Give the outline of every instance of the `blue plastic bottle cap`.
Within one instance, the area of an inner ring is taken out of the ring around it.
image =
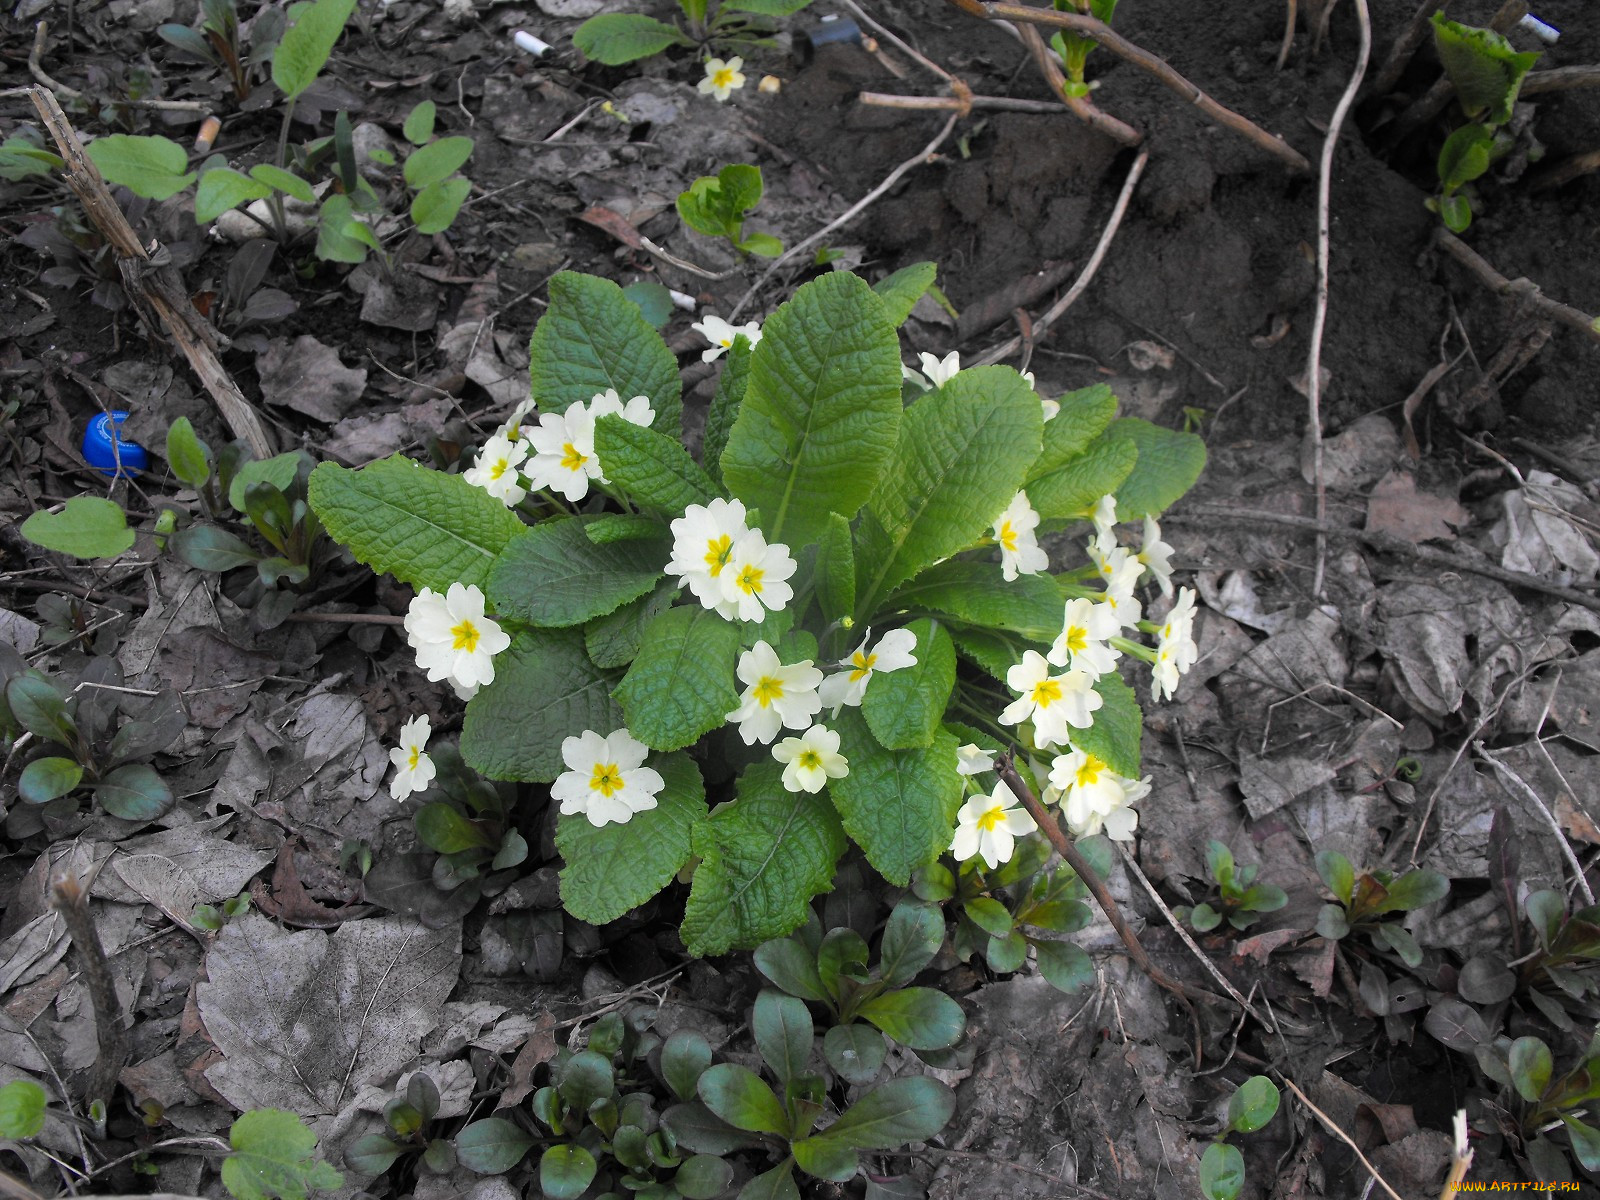
[[[144,447],[120,437],[120,427],[129,415],[125,410],[97,416],[86,429],[81,446],[83,455],[89,466],[108,476],[117,477],[119,460],[123,476],[132,476],[141,472],[148,466],[148,456]]]

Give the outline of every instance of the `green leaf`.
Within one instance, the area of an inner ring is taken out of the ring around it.
[[[1438,210],[1442,220],[1449,230],[1458,234],[1470,227],[1472,216],[1471,201],[1464,195],[1457,194],[1441,197],[1438,201]]]
[[[647,395],[656,414],[651,427],[671,438],[681,427],[681,384],[676,359],[656,332],[615,283],[592,276],[562,271],[549,280],[550,306],[536,327],[530,343],[530,385],[541,412],[564,413],[571,404],[590,401],[594,395],[613,389],[624,403],[635,395]]]
[[[1552,1055],[1547,1045],[1537,1037],[1523,1036],[1511,1043],[1508,1059],[1513,1085],[1524,1101],[1533,1104],[1540,1100],[1549,1086],[1553,1067]]]
[[[560,1066],[555,1075],[559,1095],[568,1107],[580,1113],[587,1112],[596,1101],[609,1098],[615,1090],[616,1082],[615,1072],[611,1059],[594,1050],[585,1050],[571,1056]]]
[[[938,731],[955,682],[955,651],[947,630],[927,617],[905,626],[914,633],[916,664],[890,672],[875,672],[869,681],[860,710],[878,743],[891,751],[930,747]]]
[[[1405,873],[1387,885],[1387,895],[1374,911],[1378,913],[1413,910],[1441,900],[1448,894],[1450,887],[1448,879],[1434,871],[1418,868]]]
[[[672,1187],[686,1200],[714,1200],[725,1193],[731,1184],[734,1172],[732,1165],[715,1155],[700,1154],[689,1158],[679,1166],[672,1180]]]
[[[425,805],[417,811],[414,817],[414,825],[419,840],[427,847],[441,854],[453,854],[468,850],[492,848],[493,842],[483,827],[469,820],[450,804],[442,802],[434,802]]]
[[[273,189],[268,185],[227,167],[213,167],[200,176],[195,198],[194,215],[196,222],[203,224],[214,220],[224,213],[250,200],[261,199],[272,195]]]
[[[615,67],[655,55],[672,46],[685,44],[686,40],[679,30],[672,26],[641,14],[627,13],[608,13],[589,18],[573,32],[573,42],[588,59]]]
[[[830,1027],[824,1037],[824,1058],[835,1072],[848,1082],[861,1085],[872,1082],[879,1074],[886,1056],[887,1049],[883,1034],[871,1026],[861,1023]]]
[[[499,1174],[510,1170],[520,1163],[535,1143],[534,1139],[520,1126],[504,1118],[490,1117],[469,1124],[456,1135],[455,1145],[459,1162],[470,1170],[482,1174]]]
[[[779,1083],[784,1085],[804,1073],[811,1051],[815,1030],[810,1014],[803,1000],[771,989],[763,989],[755,1000],[752,1016],[752,1033],[759,1053]]]
[[[762,341],[755,349],[743,402],[719,462],[727,487],[750,507],[761,511],[769,538],[799,546],[822,537],[832,511],[850,518],[859,508],[891,461],[901,423],[900,366],[896,336],[880,302],[861,278],[838,272],[806,284],[764,324]]]
[[[37,671],[29,670],[13,676],[6,682],[5,693],[6,705],[15,721],[22,729],[36,737],[72,748],[77,740],[76,727],[61,693],[50,679]]]
[[[1318,875],[1333,894],[1336,901],[1342,905],[1348,904],[1352,898],[1355,882],[1354,869],[1348,859],[1336,851],[1319,851],[1315,856],[1315,864]]]
[[[369,1134],[358,1138],[347,1147],[343,1156],[345,1165],[359,1174],[373,1176],[383,1174],[403,1154],[406,1149],[383,1134]]]
[[[965,1017],[959,1003],[934,988],[909,987],[883,993],[866,1001],[857,1008],[856,1015],[872,1024],[900,1044],[916,1050],[936,1050],[948,1048],[959,1041],[965,1029]]]
[[[1491,131],[1481,124],[1470,123],[1456,130],[1445,140],[1437,161],[1437,174],[1441,184],[1447,193],[1483,175],[1489,169],[1494,138]]]
[[[947,619],[991,629],[1011,630],[1032,641],[1051,642],[1062,631],[1064,606],[1060,590],[1054,579],[1046,574],[1020,575],[1013,581],[1005,581],[998,563],[957,560],[940,564],[920,573],[915,580],[897,590],[884,605],[889,610],[930,611]]]
[[[811,897],[830,888],[836,864],[846,844],[836,816],[824,797],[784,790],[781,764],[766,759],[750,765],[739,782],[737,799],[695,826],[694,850],[702,859],[695,874],[680,934],[692,955],[703,957],[758,945],[770,938],[784,936],[805,922]]]
[[[46,757],[33,760],[22,772],[17,782],[17,796],[26,803],[45,804],[72,791],[83,778],[83,767],[75,760],[62,757]]]
[[[702,460],[708,473],[720,482],[722,478],[720,460],[732,428],[741,408],[749,377],[752,349],[748,339],[742,334],[736,334],[732,347],[727,352],[708,414],[702,449]]]
[[[538,626],[557,628],[577,625],[606,614],[653,591],[671,549],[664,538],[624,541],[597,545],[586,536],[581,518],[547,521],[512,539],[498,557],[489,575],[487,593],[496,613]]]
[[[948,848],[962,796],[962,781],[957,772],[957,742],[953,735],[940,730],[927,748],[886,750],[873,738],[863,717],[846,708],[835,723],[841,739],[840,751],[849,762],[849,775],[830,782],[829,790],[847,833],[862,847],[874,868],[895,886],[906,886],[914,870],[935,860]]]
[[[766,941],[756,948],[753,957],[756,967],[764,977],[790,995],[827,1003],[832,998],[820,977],[816,956],[794,938],[782,937]]]
[[[240,566],[253,565],[261,560],[262,554],[240,538],[214,525],[197,525],[177,532],[169,540],[171,550],[181,560],[199,570],[220,573]]]
[[[1503,36],[1491,29],[1468,26],[1446,19],[1441,8],[1432,18],[1435,47],[1462,108],[1469,118],[1480,119],[1491,125],[1500,125],[1510,120],[1513,106],[1525,76],[1540,57],[1538,52],[1517,52]]]
[[[311,1190],[340,1188],[344,1178],[339,1172],[314,1157],[318,1138],[293,1112],[267,1108],[245,1112],[233,1124],[228,1138],[233,1149],[222,1165],[222,1181],[235,1200],[267,1200],[276,1196],[286,1200],[303,1200]]]
[[[658,330],[665,326],[674,314],[675,306],[670,290],[660,283],[649,280],[641,280],[623,287],[623,295],[638,307],[648,323]]]
[[[903,325],[918,301],[933,283],[937,275],[937,263],[924,261],[915,263],[896,271],[872,286],[883,302],[887,314],[892,324],[897,327]]]
[[[252,484],[269,483],[280,491],[289,488],[298,474],[303,455],[302,451],[290,451],[265,460],[251,460],[240,467],[229,484],[228,495],[229,504],[237,512],[244,513],[248,511],[247,494]]]
[[[964,908],[967,917],[992,937],[1004,937],[1009,935],[1013,928],[1013,920],[1010,910],[1001,901],[985,896],[979,896],[966,901]]]
[[[203,487],[211,475],[211,458],[209,450],[195,433],[188,417],[180,417],[169,427],[166,443],[166,458],[175,477],[191,488],[198,489]]]
[[[1072,745],[1099,758],[1116,773],[1131,779],[1139,779],[1141,763],[1142,714],[1135,693],[1117,674],[1107,674],[1095,681],[1094,689],[1103,699],[1102,707],[1095,712],[1092,725],[1087,729],[1073,730]]]
[[[783,243],[773,235],[758,231],[745,237],[737,243],[737,249],[762,257],[773,258],[781,256],[783,252]]]
[[[431,100],[424,100],[415,105],[407,116],[402,128],[403,137],[413,145],[422,146],[426,144],[433,134],[437,111],[435,102]]]
[[[94,787],[94,799],[105,811],[118,818],[131,821],[148,821],[156,819],[171,809],[175,802],[171,789],[152,767],[144,764],[131,764],[116,768],[100,780]]]
[[[1121,418],[1108,427],[1107,436],[1127,438],[1137,447],[1137,460],[1131,474],[1115,489],[1118,521],[1137,520],[1145,515],[1158,516],[1192,487],[1207,462],[1205,443],[1198,435],[1166,429],[1137,418]]]
[[[291,100],[299,96],[315,82],[355,6],[355,0],[315,0],[315,2],[296,6],[293,11],[294,22],[283,33],[272,60],[272,81]]]
[[[17,1141],[36,1136],[44,1128],[47,1098],[43,1088],[31,1080],[12,1081],[0,1089],[0,1140]]]
[[[474,139],[464,136],[452,136],[439,139],[412,152],[405,161],[403,175],[408,186],[414,190],[420,190],[445,180],[459,169],[474,152]]]
[[[1199,1179],[1201,1190],[1206,1200],[1236,1200],[1242,1190],[1245,1179],[1245,1166],[1242,1155],[1236,1148],[1225,1143],[1218,1142],[1209,1146],[1203,1154],[1199,1169]]]
[[[468,703],[459,751],[470,766],[489,778],[551,783],[566,769],[560,754],[563,739],[591,729],[605,736],[624,726],[622,710],[611,697],[611,678],[594,666],[584,651],[582,636],[575,630],[527,630],[516,632],[508,649],[496,657],[496,678]]]
[[[676,1139],[678,1147],[700,1153],[721,1155],[759,1144],[758,1140],[747,1133],[736,1129],[712,1113],[700,1101],[670,1106],[662,1115],[662,1127]],[[698,1073],[690,1085],[698,1084]]]
[[[626,667],[638,653],[643,631],[653,619],[668,607],[677,594],[677,588],[665,582],[652,593],[592,622],[585,627],[585,647],[595,666],[608,669]]]
[[[989,534],[995,520],[1020,490],[1025,472],[1038,453],[1042,416],[1038,399],[1013,369],[981,366],[961,371],[943,387],[928,393],[906,410],[897,449],[863,516],[856,549],[861,576],[857,620],[873,616],[877,600],[939,560],[963,550]]]
[[[1093,961],[1082,948],[1070,942],[1056,941],[1035,941],[1038,970],[1050,985],[1065,993],[1073,993],[1093,985],[1096,976]]]
[[[308,182],[300,177],[273,164],[263,163],[252,167],[249,173],[251,178],[306,204],[314,204],[317,196]]]
[[[867,1151],[897,1149],[911,1142],[925,1141],[936,1135],[949,1121],[954,1112],[955,1096],[951,1088],[939,1081],[925,1076],[904,1076],[890,1081],[874,1089],[845,1111],[838,1120],[818,1135],[816,1139]]]
[[[1570,1115],[1562,1114],[1561,1118],[1566,1125],[1574,1155],[1584,1170],[1592,1173],[1600,1171],[1600,1131]]]
[[[348,547],[357,559],[379,572],[389,572],[404,582],[444,593],[452,582],[484,587],[495,559],[524,524],[499,501],[459,477],[427,469],[399,455],[352,471],[326,462],[311,472],[310,504],[331,537]]]
[[[837,1001],[847,992],[849,983],[866,983],[869,978],[867,970],[868,948],[864,939],[853,929],[846,927],[830,929],[822,940],[817,953],[818,974],[831,999]]]
[[[713,611],[695,605],[670,608],[652,621],[643,634],[640,650],[616,692],[632,735],[656,750],[675,750],[690,745],[706,733],[723,725],[727,714],[739,705],[734,673],[740,642],[739,626],[724,620]]]
[[[589,1151],[574,1143],[564,1143],[549,1146],[541,1156],[539,1168],[539,1183],[542,1194],[550,1200],[575,1200],[585,1192],[597,1173],[597,1163]]]
[[[700,1099],[712,1113],[739,1130],[785,1135],[788,1131],[788,1119],[781,1103],[773,1090],[752,1071],[732,1063],[721,1063],[708,1068],[701,1076],[697,1085]]]
[[[1115,493],[1134,470],[1138,457],[1138,449],[1130,438],[1114,434],[1110,427],[1079,454],[1047,470],[1035,470],[1028,479],[1026,489],[1032,506],[1045,520],[1086,517],[1101,496]]]
[[[674,1094],[681,1100],[692,1100],[697,1093],[697,1082],[711,1062],[712,1050],[704,1035],[694,1029],[679,1029],[670,1034],[663,1045],[660,1059],[661,1073]]]
[[[316,256],[326,261],[358,264],[364,262],[371,250],[381,250],[381,246],[370,226],[355,215],[350,197],[343,194],[330,195],[322,204],[318,216],[318,236],[315,250]]]
[[[112,134],[97,138],[85,147],[89,158],[108,183],[127,187],[136,195],[153,200],[165,200],[195,182],[196,174],[187,170],[187,154],[179,144],[163,136]]]
[[[859,1153],[847,1146],[816,1137],[808,1137],[791,1143],[790,1149],[797,1167],[805,1173],[815,1177],[843,1183],[853,1178],[860,1168]]]
[[[719,493],[714,481],[692,458],[677,439],[633,423],[615,414],[603,416],[595,425],[595,447],[604,475],[640,507],[674,518],[692,504],[705,504]]]
[[[706,815],[705,788],[695,763],[683,754],[654,757],[648,764],[661,774],[664,784],[655,808],[637,813],[627,822],[595,827],[581,814],[558,816],[555,841],[564,862],[560,875],[562,904],[571,915],[596,925],[605,925],[644,903],[670,883],[690,856],[693,825]]]
[[[793,1179],[793,1158],[786,1158],[781,1164],[753,1178],[743,1186],[738,1194],[738,1200],[801,1200],[800,1193]]]
[[[828,513],[828,522],[820,537],[814,575],[814,588],[824,620],[831,622],[852,615],[855,605],[856,569],[849,521],[837,513]]]
[[[1228,1109],[1228,1121],[1230,1129],[1242,1133],[1252,1133],[1264,1128],[1272,1119],[1278,1109],[1280,1098],[1279,1090],[1267,1076],[1257,1075],[1249,1078],[1241,1084],[1230,1099]]]
[[[889,988],[898,988],[910,983],[937,955],[945,936],[945,924],[942,912],[937,906],[915,903],[907,899],[896,904],[885,926],[879,950],[881,979]]]
[[[722,10],[748,12],[773,17],[782,17],[792,15],[808,6],[812,0],[728,0],[720,6]]]
[[[120,505],[102,497],[80,496],[67,500],[61,513],[36,511],[21,524],[20,533],[29,541],[46,549],[85,559],[114,557],[131,548],[135,540],[135,532],[127,526],[126,517]]]
[[[1004,937],[990,937],[984,951],[986,961],[990,970],[998,974],[1010,974],[1020,969],[1026,961],[1028,942],[1022,933],[1014,930]]]
[[[1208,903],[1203,902],[1194,906],[1189,913],[1189,922],[1196,931],[1203,932],[1208,932],[1217,928],[1222,920],[1221,914]]]
[[[470,179],[458,176],[427,184],[416,194],[410,207],[410,215],[418,233],[430,235],[444,232],[452,225],[471,190]]]
[[[1114,418],[1118,402],[1109,385],[1100,383],[1059,396],[1057,416],[1044,423],[1041,453],[1029,473],[1030,482],[1062,466],[1071,459],[1083,453],[1104,431]]]

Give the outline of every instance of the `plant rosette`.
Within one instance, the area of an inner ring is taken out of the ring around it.
[[[407,629],[422,668],[468,697],[459,748],[464,762],[487,779],[554,785],[563,904],[575,917],[602,924],[645,902],[694,864],[681,935],[697,956],[754,946],[796,930],[852,842],[887,881],[901,887],[953,847],[998,864],[1030,830],[978,779],[973,730],[995,745],[1017,744],[1061,775],[1074,832],[1131,836],[1140,781],[1141,705],[1118,669],[1143,670],[1163,694],[1194,661],[1192,594],[1184,590],[1163,622],[1144,620],[1138,582],[1167,586],[1168,554],[1154,519],[1194,483],[1206,456],[1199,437],[1116,416],[1116,397],[1101,385],[1042,402],[1031,381],[1005,366],[941,370],[938,385],[905,403],[898,328],[935,276],[924,262],[870,285],[852,273],[832,273],[805,285],[758,328],[731,330],[698,461],[683,447],[679,364],[658,333],[613,282],[559,273],[530,345],[530,394],[465,474],[442,473],[397,456],[356,470],[325,463],[311,476],[311,505],[329,533],[364,563],[418,589]],[[1096,554],[1053,572],[1033,533],[1083,527]],[[1146,521],[1143,550],[1117,545],[1116,521]],[[405,787],[418,785],[412,739],[395,758]],[[719,754],[730,760],[709,788],[699,763]]]

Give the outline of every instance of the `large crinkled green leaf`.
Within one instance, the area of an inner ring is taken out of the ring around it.
[[[324,462],[311,473],[309,494],[311,506],[331,537],[349,548],[358,561],[415,586],[443,592],[454,582],[484,587],[495,558],[525,525],[503,503],[458,477],[431,470],[399,455],[353,470]]]
[[[657,54],[671,46],[682,43],[685,37],[677,28],[642,14],[632,13],[603,13],[584,22],[573,32],[573,42],[588,59],[612,66],[624,65]]]
[[[612,678],[593,665],[584,649],[583,635],[577,630],[526,629],[516,634],[509,648],[495,657],[496,678],[468,703],[459,749],[467,763],[487,778],[550,783],[566,769],[561,757],[562,739],[592,730],[604,737],[624,726],[623,712],[611,695]]]
[[[1435,47],[1463,110],[1470,118],[1496,125],[1507,122],[1525,76],[1540,56],[1538,52],[1517,52],[1507,39],[1492,29],[1464,25],[1444,18],[1442,9],[1432,17]]]
[[[1059,412],[1044,424],[1041,453],[1029,472],[1029,479],[1044,475],[1084,451],[1092,441],[1102,433],[1115,417],[1117,399],[1108,385],[1101,383],[1061,395],[1058,400]]]
[[[628,727],[635,737],[657,751],[682,749],[725,722],[726,714],[738,707],[734,670],[740,643],[740,626],[696,604],[670,608],[644,628],[639,651],[616,694],[628,718]]]
[[[856,597],[856,572],[852,534],[849,522],[837,513],[830,513],[827,526],[820,538],[815,568],[815,590],[824,620],[831,622],[853,614]]]
[[[714,482],[676,439],[632,423],[617,415],[606,415],[595,424],[595,448],[605,477],[639,506],[668,516],[679,516],[691,504],[704,504],[719,493]]]
[[[1114,425],[1091,442],[1083,452],[1042,473],[1029,478],[1026,489],[1032,507],[1045,519],[1077,518],[1086,516],[1101,496],[1114,493],[1133,471],[1138,457],[1138,450],[1131,438],[1114,433]]]
[[[849,775],[831,782],[829,789],[846,831],[862,847],[872,865],[891,883],[904,887],[914,870],[933,861],[950,846],[962,793],[956,738],[941,729],[927,748],[892,751],[880,746],[863,718],[847,708],[837,720],[841,751],[849,763]]]
[[[649,397],[655,414],[651,429],[675,438],[681,429],[681,384],[674,355],[619,286],[609,280],[572,272],[560,272],[549,281],[550,306],[537,325],[530,341],[530,387],[541,412],[564,412],[572,403],[589,402],[596,395],[613,389],[624,403],[637,394]]]
[[[581,814],[559,816],[556,829],[555,843],[565,863],[560,873],[561,900],[569,914],[599,926],[615,919],[650,899],[670,882],[690,856],[693,825],[706,816],[705,788],[697,766],[684,754],[651,757],[647,765],[661,773],[665,786],[657,795],[657,807],[635,814],[628,822],[595,827]]]
[[[783,766],[767,758],[751,765],[739,781],[736,800],[695,826],[693,852],[700,857],[680,932],[690,954],[700,957],[724,953],[735,948],[752,948],[769,939],[785,936],[805,922],[812,896],[831,889],[837,861],[847,844],[838,819],[825,796],[785,790],[781,781]]]
[[[222,1163],[222,1177],[228,1191],[239,1200],[268,1200],[279,1197],[289,1200],[302,1200],[312,1191],[338,1188],[344,1180],[339,1172],[316,1156],[318,1137],[296,1114],[280,1109],[262,1108],[243,1113],[229,1130],[231,1151]]]
[[[1137,459],[1131,473],[1116,487],[1117,515],[1120,521],[1136,520],[1146,515],[1158,516],[1192,487],[1206,464],[1205,442],[1196,434],[1166,429],[1139,418],[1122,418],[1108,426],[1107,436],[1130,440],[1137,449]]]
[[[1092,727],[1072,731],[1071,740],[1073,747],[1098,757],[1116,773],[1129,778],[1138,778],[1141,762],[1142,713],[1133,690],[1116,674],[1107,674],[1096,681],[1095,690],[1105,702],[1094,714]]]
[[[764,323],[762,340],[754,350],[743,402],[719,461],[723,479],[734,495],[761,513],[768,536],[798,546],[820,538],[831,511],[851,518],[868,496],[893,457],[901,421],[901,369],[896,336],[880,300],[860,277],[838,272],[807,284]]]
[[[937,274],[937,263],[925,261],[915,263],[896,271],[872,286],[882,300],[890,320],[896,327],[903,324],[917,303],[933,284]]]
[[[915,650],[916,664],[890,672],[877,672],[870,678],[860,709],[876,740],[886,748],[899,750],[930,746],[941,723],[955,680],[955,652],[948,631],[939,623],[925,617],[906,626],[916,637]]]
[[[606,614],[651,592],[662,575],[671,547],[663,529],[660,536],[595,544],[586,534],[582,518],[544,522],[512,540],[497,559],[489,577],[487,592],[496,612],[540,626],[561,627],[577,625]]]
[[[643,629],[672,603],[678,593],[677,586],[664,582],[648,595],[591,622],[584,629],[585,645],[590,657],[596,665],[605,668],[618,668],[627,666],[637,654],[641,642]]]
[[[989,629],[967,628],[952,628],[951,635],[959,653],[970,660],[999,682],[1005,683],[1009,669],[1020,662],[1024,653],[1031,648],[1044,655],[1049,647],[1042,642],[1034,642],[1018,634]]]
[[[994,521],[1015,496],[1040,449],[1042,414],[1037,396],[1014,370],[1002,366],[966,369],[907,408],[893,461],[868,503],[857,538],[858,588],[857,621],[872,617],[879,599],[935,562],[961,551],[991,532]]]
[[[1064,610],[1060,589],[1052,577],[1044,574],[1018,576],[1015,580],[1005,581],[998,563],[956,560],[932,567],[893,594],[885,607],[898,610],[927,611],[964,624],[1014,631],[1036,641],[1052,641],[1062,629]]]
[[[740,410],[748,383],[752,350],[749,340],[741,333],[736,335],[732,346],[727,352],[707,416],[702,445],[702,461],[705,468],[715,480],[722,481],[720,459]]]

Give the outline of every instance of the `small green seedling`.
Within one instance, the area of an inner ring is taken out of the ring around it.
[[[242,915],[251,909],[251,901],[248,894],[241,894],[225,901],[220,907],[205,903],[197,905],[191,914],[189,924],[195,928],[209,932],[217,932],[231,919]]]
[[[454,1168],[456,1161],[455,1147],[449,1138],[430,1136],[429,1127],[440,1109],[440,1094],[432,1078],[424,1071],[417,1071],[409,1078],[404,1096],[396,1096],[385,1105],[383,1117],[387,1130],[383,1133],[366,1135],[355,1140],[345,1152],[345,1165],[364,1175],[380,1175],[401,1157],[410,1154],[420,1154],[424,1165],[435,1173],[447,1173]]]
[[[343,1175],[316,1157],[318,1138],[296,1114],[276,1109],[259,1109],[243,1113],[232,1125],[229,1137],[231,1152],[222,1163],[222,1183],[235,1200],[303,1200],[311,1190],[334,1190],[343,1184]]]
[[[1086,97],[1095,85],[1085,81],[1084,74],[1088,54],[1098,43],[1089,36],[1068,30],[1058,30],[1051,38],[1051,45],[1062,61],[1067,77],[1063,90],[1065,96],[1072,98]],[[1059,11],[1091,16],[1109,26],[1112,21],[1118,0],[1054,0],[1054,8]]]
[[[1226,1124],[1218,1137],[1202,1156],[1199,1172],[1201,1188],[1206,1200],[1236,1200],[1242,1191],[1246,1176],[1244,1159],[1240,1152],[1225,1140],[1233,1133],[1253,1133],[1265,1127],[1277,1112],[1280,1100],[1279,1090],[1266,1076],[1251,1076],[1237,1089],[1229,1101]]]
[[[1600,1100],[1600,1035],[1593,1035],[1578,1065],[1563,1075],[1554,1075],[1554,1060],[1549,1046],[1538,1037],[1524,1036],[1508,1042],[1503,1037],[1494,1044],[1480,1044],[1476,1050],[1478,1062],[1486,1075],[1516,1095],[1511,1107],[1519,1112],[1518,1127],[1523,1138],[1523,1152],[1537,1177],[1546,1181],[1570,1181],[1571,1174],[1560,1145],[1548,1134],[1561,1131],[1566,1132],[1572,1156],[1586,1172],[1600,1171],[1600,1128],[1596,1128],[1593,1105]]]
[[[156,33],[183,56],[193,61],[210,65],[222,74],[231,88],[236,101],[246,101],[255,85],[260,69],[271,61],[286,24],[285,9],[270,5],[262,6],[250,22],[247,37],[241,26],[235,0],[202,0],[200,30],[178,24],[166,24],[158,27]]]
[[[584,22],[573,34],[573,42],[588,59],[612,66],[624,65],[660,54],[673,47],[700,47],[708,54],[770,46],[770,34],[776,31],[775,19],[792,15],[806,7],[811,0],[723,0],[710,16],[708,0],[678,0],[688,28],[663,22],[640,13],[603,13]]]
[[[707,236],[725,238],[739,251],[765,257],[777,257],[784,250],[781,241],[767,233],[743,233],[744,219],[762,198],[763,182],[759,168],[745,164],[732,164],[722,168],[717,175],[697,178],[686,191],[679,194],[676,204],[679,215],[692,229]]]
[[[1229,847],[1213,839],[1206,846],[1207,873],[1218,890],[1216,901],[1205,901],[1188,910],[1187,917],[1193,928],[1201,932],[1211,932],[1225,921],[1235,930],[1244,930],[1256,922],[1263,914],[1281,909],[1287,904],[1287,894],[1275,885],[1253,883],[1260,868],[1254,864],[1237,866]]]
[[[486,872],[506,871],[526,861],[529,846],[514,824],[515,789],[485,781],[465,765],[455,747],[442,743],[430,753],[438,773],[413,819],[419,842],[443,856],[434,867],[434,882],[449,890]]]
[[[1415,968],[1422,963],[1422,952],[1412,935],[1397,922],[1382,919],[1388,915],[1416,910],[1441,899],[1449,892],[1449,881],[1433,871],[1417,868],[1398,876],[1384,870],[1356,875],[1348,859],[1334,851],[1320,851],[1316,856],[1316,869],[1338,903],[1325,905],[1318,916],[1316,932],[1334,941],[1358,932],[1366,932],[1376,950],[1395,952],[1407,966]]]
[[[17,1080],[0,1087],[0,1141],[21,1141],[36,1136],[44,1128],[47,1097],[43,1088],[31,1080]]]

